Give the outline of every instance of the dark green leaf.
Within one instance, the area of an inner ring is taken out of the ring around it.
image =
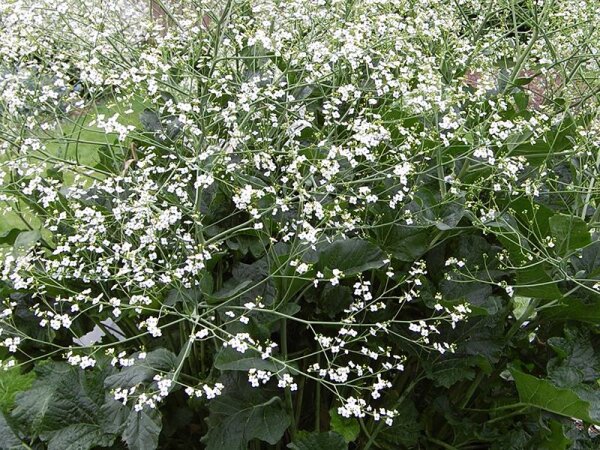
[[[18,392],[28,390],[35,379],[35,374],[33,371],[21,374],[19,368],[13,368],[6,370],[0,370],[0,410],[7,412],[13,408],[15,396]]]
[[[214,365],[217,369],[224,371],[228,370],[233,371],[246,371],[253,368],[270,371],[276,373],[284,368],[283,364],[277,363],[269,359],[262,359],[260,353],[254,350],[250,349],[243,353],[241,353],[230,347],[223,347],[217,354],[215,358]]]
[[[329,412],[330,414],[330,426],[331,430],[337,433],[343,437],[346,442],[352,442],[356,440],[360,432],[360,426],[356,418],[346,418],[342,416],[338,413],[336,408],[332,408]]]
[[[287,447],[293,450],[348,450],[348,445],[341,435],[335,432],[329,431],[330,432],[316,433],[300,432],[293,442],[287,445]]]
[[[549,219],[550,228],[552,233],[552,237],[555,239],[556,251],[563,255],[575,249],[582,248],[591,243],[591,236],[585,222],[581,219],[572,215],[556,214]]]
[[[160,412],[155,409],[144,409],[138,412],[132,410],[127,421],[123,434],[123,438],[128,446],[129,450],[152,450],[157,449],[160,432],[162,427],[161,416]]]
[[[171,352],[163,348],[159,348],[148,353],[144,359],[138,359],[136,354],[133,355],[135,361],[133,365],[121,369],[118,373],[108,376],[104,382],[105,387],[110,389],[123,388],[129,388],[145,381],[149,381],[159,371],[167,371],[171,370],[176,366],[177,360],[176,356]]]
[[[319,260],[317,265],[323,272],[324,268],[341,270],[345,276],[349,276],[361,273],[367,270],[378,268],[384,265],[383,261],[385,257],[381,250],[373,244],[365,240],[354,238],[353,239],[339,240],[327,245],[319,252]]]
[[[226,389],[220,396],[211,401],[209,406],[210,414],[207,420],[209,431],[202,439],[206,446],[207,450],[246,450],[249,441],[255,438],[275,445],[280,439],[290,423],[290,419],[279,396],[265,388],[257,389],[251,387],[245,377],[238,375],[234,376],[230,375],[222,379]]]
[[[3,413],[0,411],[0,450],[12,450],[18,448],[22,448],[21,441],[10,426],[7,421]]]
[[[555,386],[548,380],[540,379],[513,368],[510,371],[515,381],[520,400],[520,402],[528,405],[568,417],[573,417],[587,422],[600,424],[600,417],[594,409],[590,402],[582,398],[580,394],[571,389],[565,388],[559,388]]]
[[[140,115],[140,120],[143,126],[146,131],[153,132],[162,131],[162,126],[160,118],[158,114],[154,111],[150,109],[146,108]]]
[[[116,436],[102,428],[101,407],[106,397],[102,382],[105,375],[104,371],[84,372],[65,363],[49,362],[36,368],[37,379],[28,391],[17,394],[12,417],[20,423],[26,425],[37,434],[41,435],[44,441],[48,441],[48,448],[54,450],[62,449],[76,450],[87,450],[95,446],[109,446]],[[111,366],[106,370],[113,370]]]

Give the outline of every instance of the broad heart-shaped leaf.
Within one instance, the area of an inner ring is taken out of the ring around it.
[[[132,410],[128,418],[123,434],[123,438],[127,444],[129,450],[153,450],[157,448],[160,433],[162,426],[161,415],[159,411],[155,409],[144,409],[138,412]]]
[[[515,368],[511,368],[510,371],[515,381],[521,404],[522,403],[560,415],[579,419],[589,423],[600,424],[600,405],[593,405],[587,397],[572,389],[555,387],[550,381],[543,379],[521,372]]]
[[[349,276],[361,273],[367,270],[379,268],[383,266],[385,257],[382,251],[376,246],[368,241],[356,238],[350,239],[341,239],[325,245],[319,250],[319,254],[317,266],[322,272],[325,268],[341,270],[345,276]]]
[[[86,372],[62,362],[49,362],[35,368],[39,376],[28,391],[17,394],[12,417],[18,422],[29,427],[33,432],[40,435],[43,440],[48,442],[48,449],[55,450],[87,450],[96,446],[110,446],[116,436],[102,428],[101,407],[105,399],[105,393],[102,381],[106,375],[106,371],[115,370],[110,366],[103,371],[98,370]]]
[[[210,416],[206,419],[209,431],[202,439],[206,446],[207,450],[246,450],[249,441],[256,438],[274,445],[278,442],[291,422],[289,415],[285,409],[277,391],[271,391],[265,387],[257,388],[252,388],[244,375],[229,372],[221,378],[225,388],[222,395],[210,401]]]
[[[230,347],[223,347],[216,355],[213,365],[218,369],[224,371],[247,371],[253,368],[269,371],[275,373],[285,368],[284,365],[271,360],[261,358],[261,354],[255,350],[249,349],[242,353]]]
[[[329,432],[317,433],[300,432],[292,443],[288,444],[287,448],[294,450],[348,450],[348,445],[341,435],[330,430]]]
[[[104,386],[109,389],[124,388],[129,388],[145,381],[149,381],[158,371],[168,371],[174,368],[177,362],[177,357],[171,352],[163,348],[159,348],[148,353],[144,359],[137,358],[139,353],[133,354],[134,362],[133,366],[124,367],[119,372],[107,377],[104,382]]]
[[[559,254],[563,255],[575,249],[582,248],[591,243],[591,236],[586,223],[581,219],[575,216],[560,214],[556,214],[550,218],[549,222],[552,235],[556,242],[556,249]]]

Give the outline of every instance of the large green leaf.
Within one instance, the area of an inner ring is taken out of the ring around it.
[[[252,388],[243,376],[230,373],[222,379],[225,386],[223,394],[210,402],[210,415],[206,420],[209,428],[208,432],[202,439],[206,446],[207,450],[246,450],[249,440],[258,439],[274,445],[280,440],[291,421],[289,416],[284,408],[283,403],[277,393],[264,388],[258,389]]]
[[[512,367],[510,371],[515,381],[519,397],[521,403],[545,410],[560,415],[579,419],[589,423],[600,424],[600,411],[598,405],[592,405],[588,399],[583,397],[580,392],[576,392],[572,389],[555,387],[550,381],[533,376],[522,372]]]
[[[398,407],[398,413],[394,418],[392,426],[382,425],[384,427],[378,436],[377,441],[379,447],[388,450],[396,450],[403,447],[414,448],[418,441],[422,426],[419,421],[419,414],[413,402],[407,399]]]
[[[330,431],[328,432],[319,433],[313,432],[314,433],[303,432],[299,433],[292,443],[288,444],[287,448],[294,450],[348,450],[348,445],[342,436],[335,432]]]
[[[337,433],[343,437],[346,442],[352,442],[356,440],[360,432],[360,426],[358,421],[354,418],[346,418],[342,416],[338,413],[335,407],[329,410],[330,418],[330,426],[331,430]]]
[[[8,423],[3,413],[0,411],[0,450],[11,450],[19,448],[23,448],[20,440]]]
[[[176,366],[177,358],[172,352],[163,348],[159,348],[148,353],[144,359],[138,359],[136,354],[133,355],[135,361],[133,365],[122,368],[119,372],[107,377],[104,382],[105,387],[110,389],[123,388],[129,388],[145,381],[149,381],[159,371],[167,371],[171,370]]]
[[[157,449],[160,432],[162,427],[161,416],[160,412],[155,409],[144,409],[138,412],[132,410],[127,420],[123,434],[123,438],[128,446],[129,450],[152,450]]]
[[[95,447],[106,447],[111,446],[116,436],[106,433],[99,425],[82,423],[78,423],[63,428],[53,433],[48,443],[48,450],[76,450],[89,449]]]
[[[591,236],[586,223],[581,219],[575,216],[560,214],[556,214],[550,218],[549,222],[553,237],[555,241],[556,249],[559,254],[565,254],[572,250],[582,248],[591,243]]]
[[[393,224],[377,228],[375,231],[378,243],[384,251],[388,252],[401,261],[413,261],[419,258],[426,253],[431,242],[431,234],[428,228],[415,227]]]
[[[243,354],[230,347],[223,347],[217,354],[214,361],[214,366],[218,369],[224,371],[246,371],[253,368],[270,371],[276,373],[284,368],[283,364],[277,363],[269,359],[263,359],[258,351],[248,349]]]
[[[0,409],[5,412],[8,412],[14,404],[15,395],[19,392],[28,390],[35,379],[35,374],[33,371],[22,374],[20,373],[20,369],[15,367],[7,370],[0,370]]]
[[[25,425],[48,442],[48,449],[86,450],[96,446],[110,446],[116,436],[103,428],[101,416],[101,407],[105,399],[105,393],[102,381],[106,375],[102,371],[86,372],[65,363],[49,362],[36,368],[37,378],[30,390],[17,394],[12,416],[17,422]]]
[[[39,230],[31,230],[29,231],[23,231],[19,233],[14,242],[13,247],[13,253],[17,255],[21,255],[27,253],[30,249],[34,247],[37,242],[41,239],[41,234]]]
[[[317,265],[319,269],[324,270],[325,268],[341,270],[345,276],[351,276],[371,269],[375,269],[383,266],[385,257],[382,251],[376,246],[368,241],[356,238],[350,239],[338,240],[324,246],[319,252],[319,259]]]

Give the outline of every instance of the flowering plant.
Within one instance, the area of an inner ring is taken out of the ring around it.
[[[0,126],[2,173],[0,357],[6,386],[0,423],[1,446],[58,449],[123,448],[292,449],[401,448],[595,448],[598,443],[600,358],[594,337],[600,324],[599,153],[597,12],[594,2],[444,0],[306,0],[150,1],[11,0],[0,5]]]

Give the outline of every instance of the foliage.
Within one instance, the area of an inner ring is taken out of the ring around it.
[[[347,1],[269,0],[191,1],[11,0],[0,3],[0,302],[0,448],[65,449],[403,449],[594,449],[600,446],[600,132],[598,71],[599,13],[594,1],[368,0]]]

